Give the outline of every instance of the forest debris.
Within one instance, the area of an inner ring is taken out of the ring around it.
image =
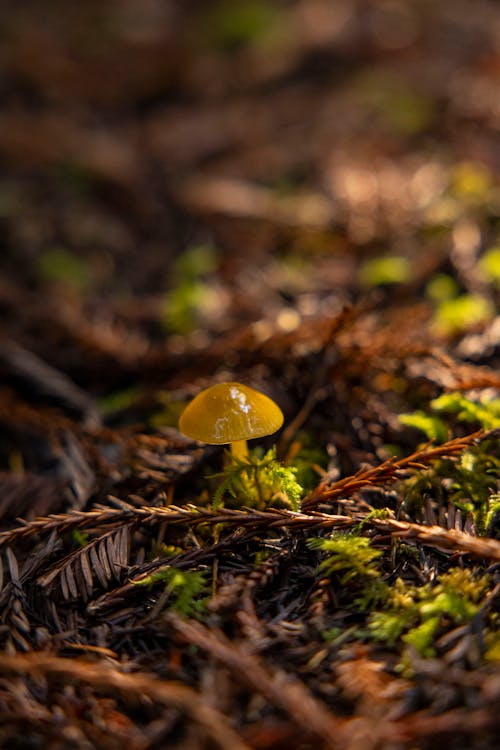
[[[43,676],[47,679],[62,679],[66,682],[81,682],[89,684],[95,689],[121,693],[125,700],[140,704],[145,698],[168,707],[172,706],[180,710],[201,726],[214,741],[226,750],[251,750],[248,746],[229,725],[225,717],[209,705],[207,701],[192,689],[175,682],[160,681],[150,674],[136,672],[128,674],[119,670],[116,666],[105,663],[63,658],[47,654],[31,653],[27,655],[11,657],[0,656],[0,672],[5,675],[14,674],[30,674]]]
[[[287,713],[288,717],[304,731],[321,739],[329,747],[334,748],[340,745],[340,729],[343,722],[327,711],[325,706],[316,700],[304,684],[297,679],[276,670],[272,672],[261,663],[257,657],[227,640],[222,633],[207,629],[198,623],[184,621],[172,616],[168,620],[177,630],[182,639],[205,650],[232,671],[240,680],[242,679],[255,690],[261,693],[272,703]]]

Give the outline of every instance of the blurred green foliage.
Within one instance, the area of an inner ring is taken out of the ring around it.
[[[140,391],[136,388],[132,387],[110,393],[99,399],[99,408],[101,413],[106,416],[116,413],[128,408],[136,401],[140,394]]]
[[[418,410],[410,414],[400,414],[399,419],[400,423],[405,426],[414,428],[424,432],[428,439],[440,443],[445,442],[449,436],[449,429],[443,420],[436,415],[428,414],[420,410]]]
[[[217,303],[217,295],[212,285],[204,278],[215,271],[217,267],[217,256],[214,248],[204,245],[190,247],[176,259],[172,274],[172,287],[165,296],[162,313],[162,320],[168,331],[177,334],[187,334],[195,330],[203,318],[203,314],[213,308]]]
[[[137,586],[151,587],[160,583],[164,584],[165,588],[162,596],[168,608],[185,617],[194,617],[203,614],[205,606],[205,598],[207,594],[207,584],[203,573],[195,571],[187,571],[167,565],[140,580],[134,580],[130,582]]]
[[[485,202],[488,198],[493,186],[492,176],[488,168],[483,164],[473,161],[459,162],[451,172],[450,179],[450,192],[464,202],[475,204]]]
[[[84,260],[72,253],[62,248],[53,248],[42,253],[38,259],[37,270],[38,277],[43,281],[55,282],[71,286],[75,289],[85,290],[89,287],[91,280],[90,270]]]
[[[453,277],[444,273],[438,273],[430,279],[426,287],[426,296],[434,302],[438,304],[457,296],[459,291],[459,286]]]
[[[432,411],[441,414],[454,415],[456,422],[474,423],[486,430],[500,427],[500,399],[484,398],[473,400],[457,391],[443,394],[429,403]],[[448,420],[434,414],[430,414],[419,410],[412,413],[399,415],[399,420],[403,425],[413,427],[422,431],[428,439],[438,442],[443,442],[448,439],[453,427],[449,417]]]
[[[492,319],[495,314],[495,306],[489,299],[479,294],[463,294],[454,298],[442,300],[436,309],[433,320],[433,326],[436,333],[440,335],[451,335],[459,333],[480,324],[482,324]]]
[[[149,420],[149,424],[155,428],[166,426],[177,428],[180,416],[189,401],[185,400],[175,400],[168,391],[163,391],[156,394],[159,401],[160,401],[161,407],[159,411],[155,412]]]
[[[479,267],[487,279],[489,281],[493,283],[498,287],[500,287],[500,246],[494,246],[485,251],[479,261]]]
[[[376,115],[378,119],[398,135],[403,136],[410,136],[426,130],[432,123],[435,113],[434,104],[430,98],[417,92],[414,86],[387,68],[380,68],[375,70],[364,70],[353,82],[353,89],[362,104],[366,104]]]
[[[461,422],[478,423],[483,429],[488,430],[500,427],[500,399],[496,398],[481,398],[474,400],[466,397],[460,392],[451,392],[443,394],[429,403],[431,408],[437,412],[455,414],[457,420]]]
[[[219,0],[219,2],[213,3],[207,12],[202,15],[204,36],[214,48],[230,52],[254,42],[278,25],[281,15],[278,8],[274,5],[263,0],[240,0],[236,2],[229,0]]]
[[[387,284],[395,284],[408,282],[410,278],[410,263],[405,257],[399,256],[384,256],[370,259],[362,263],[359,270],[359,281],[364,286],[379,286]]]

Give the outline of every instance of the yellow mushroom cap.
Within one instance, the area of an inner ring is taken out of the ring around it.
[[[248,386],[235,382],[227,382],[214,385],[199,393],[186,407],[179,420],[179,430],[188,437],[211,444],[224,444],[266,436],[278,430],[283,423],[284,418],[280,409],[270,398]]]

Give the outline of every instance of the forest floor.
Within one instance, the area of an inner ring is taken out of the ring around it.
[[[452,1],[379,2],[338,0],[82,3],[30,1],[1,10],[0,165],[0,746],[18,750],[86,748],[267,750],[321,748],[344,750],[428,750],[444,743],[452,750],[494,750],[500,729],[500,371],[500,103],[500,15],[493,0]],[[248,463],[232,463],[223,447],[197,443],[177,430],[182,409],[205,387],[223,381],[239,381],[269,395],[285,413],[283,429],[253,443]]]

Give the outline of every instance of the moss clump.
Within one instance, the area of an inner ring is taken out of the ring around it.
[[[327,553],[327,557],[320,563],[318,570],[322,575],[337,576],[340,585],[345,586],[349,584],[350,590],[354,595],[353,602],[356,609],[360,611],[364,611],[378,604],[387,597],[387,587],[382,579],[382,575],[377,563],[382,553],[370,546],[369,539],[355,534],[337,534],[330,538],[324,539],[318,538],[310,540],[308,544],[313,549]]]
[[[381,552],[371,547],[367,538],[355,535],[338,535],[328,539],[310,539],[309,546],[313,549],[318,549],[329,554],[321,563],[319,567],[326,575],[337,574],[341,583],[345,584],[355,578],[362,579],[370,578],[371,579],[380,577],[380,572],[375,562],[381,556]]]
[[[481,535],[486,533],[495,512],[495,495],[500,477],[500,455],[498,449],[498,439],[493,434],[490,438],[484,439],[478,444],[467,448],[458,458],[436,461],[431,468],[416,473],[403,483],[403,509],[409,513],[422,506],[425,497],[432,497],[434,502],[445,507],[451,502],[464,513],[471,516],[477,531]],[[489,431],[500,427],[500,399],[471,399],[458,392],[444,394],[430,402],[432,414],[420,411],[399,416],[401,423],[422,430],[428,439],[441,442],[450,436],[460,424],[471,424]]]
[[[337,534],[331,538],[310,540],[309,547],[327,554],[318,567],[318,574],[337,578],[338,583],[349,591],[349,601],[346,606],[352,608],[353,612],[367,617],[366,626],[356,630],[357,635],[397,648],[414,648],[422,658],[435,655],[435,644],[437,639],[453,628],[469,623],[478,613],[491,587],[488,575],[476,575],[470,569],[452,568],[435,581],[421,586],[398,579],[392,584],[384,580],[381,563],[382,553],[371,546],[367,538],[354,534]],[[493,615],[486,615],[484,631],[485,659],[492,660],[496,658],[495,636],[498,639],[498,623]]]
[[[426,584],[422,586],[406,585],[401,579],[397,579],[393,587],[388,589],[384,610],[375,612],[370,615],[368,623],[368,632],[371,638],[393,645],[400,639],[404,643],[415,648],[422,657],[429,657],[435,654],[434,644],[437,637],[451,627],[470,622],[477,613],[489,588],[489,580],[487,576],[475,577],[471,570],[455,568],[442,576],[436,584]]]
[[[447,440],[457,424],[471,424],[489,430],[500,427],[500,398],[481,398],[473,399],[466,397],[462,392],[456,392],[445,393],[430,402],[431,413],[421,410],[399,416],[399,420],[403,425],[413,427],[423,432],[429,440],[440,442]]]
[[[167,565],[140,580],[131,581],[134,585],[143,586],[150,588],[160,583],[164,584],[164,591],[154,609],[159,612],[163,605],[185,617],[193,617],[201,615],[204,611],[207,592],[207,583],[203,574],[196,571],[186,571]]]
[[[282,465],[276,459],[276,450],[273,446],[262,458],[257,454],[251,454],[244,460],[232,458],[231,462],[223,472],[213,477],[221,481],[214,495],[214,506],[219,507],[224,504],[229,505],[234,504],[263,509],[275,505],[283,505],[297,510],[303,489],[296,479],[297,471],[295,467]]]

